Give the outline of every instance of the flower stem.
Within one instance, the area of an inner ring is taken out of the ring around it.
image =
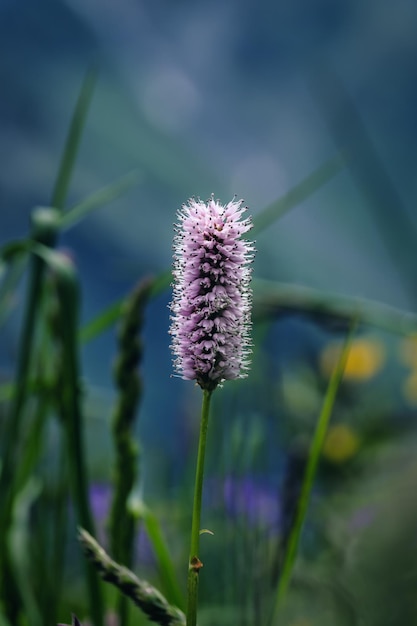
[[[193,507],[190,552],[188,576],[188,594],[186,620],[187,626],[196,626],[197,613],[198,579],[200,570],[202,564],[198,557],[199,549],[200,526],[204,465],[206,443],[210,405],[212,391],[204,389],[201,417],[199,442],[197,460]]]

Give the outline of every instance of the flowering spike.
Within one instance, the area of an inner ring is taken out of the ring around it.
[[[253,259],[254,251],[252,243],[240,237],[252,227],[251,219],[242,217],[246,209],[241,201],[233,200],[224,206],[212,196],[206,203],[192,198],[178,212],[178,222],[174,239],[173,296],[171,304],[171,326],[173,361],[175,370],[182,378],[197,381],[201,388],[211,392],[221,381],[245,377],[249,364],[250,343],[249,334],[251,324],[250,315],[252,294],[250,287],[251,270],[249,265]]]

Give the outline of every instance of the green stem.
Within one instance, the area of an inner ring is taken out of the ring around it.
[[[337,393],[341,383],[351,344],[357,325],[357,319],[351,321],[350,329],[345,341],[337,363],[332,373],[312,441],[296,511],[293,526],[291,530],[279,580],[272,616],[270,624],[276,624],[279,612],[286,595],[291,578],[309,502],[311,492],[329,422],[333,409]]]
[[[84,445],[83,422],[80,393],[80,375],[78,361],[78,302],[79,298],[78,283],[75,271],[69,262],[62,258],[60,263],[55,266],[58,299],[61,307],[60,312],[60,330],[63,352],[63,366],[60,397],[58,401],[63,418],[66,437],[69,465],[69,471],[72,482],[73,497],[79,523],[90,533],[94,534],[94,524],[89,502],[86,460]],[[91,564],[86,564],[86,577],[89,595],[91,616],[94,626],[102,626],[104,618],[102,595],[98,577]]]
[[[9,572],[11,567],[9,561],[10,557],[7,540],[10,525],[15,494],[15,471],[19,464],[18,458],[24,408],[28,393],[29,374],[34,343],[36,325],[40,308],[39,303],[41,298],[44,269],[44,263],[38,256],[32,255],[27,299],[20,343],[17,367],[15,392],[11,402],[9,415],[2,436],[2,466],[0,476],[0,596],[3,600],[6,607],[5,611],[9,616],[12,623],[16,618],[13,607],[8,614],[8,606],[13,604],[12,599],[15,595],[13,588],[13,577]],[[58,213],[51,208],[50,210],[35,210],[32,216],[32,239],[46,246],[54,246],[58,225]]]
[[[198,590],[198,584],[199,570],[203,566],[198,556],[199,550],[200,524],[205,454],[210,405],[212,391],[203,390],[203,398],[200,429],[199,443],[197,461],[195,484],[193,508],[188,579],[188,595],[186,621],[187,626],[196,626],[197,616]]]

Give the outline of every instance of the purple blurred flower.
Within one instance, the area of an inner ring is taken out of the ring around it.
[[[108,549],[107,522],[112,496],[112,485],[109,483],[93,483],[90,488],[89,497],[96,528],[97,538],[100,544],[106,549]],[[143,565],[154,566],[155,561],[153,548],[143,525],[139,523],[135,539],[135,558]]]
[[[249,287],[251,272],[249,265],[253,259],[254,249],[252,244],[240,237],[252,227],[251,219],[241,219],[246,207],[242,206],[243,202],[234,200],[223,206],[213,197],[205,203],[200,200],[190,199],[178,213],[179,222],[176,227],[174,242],[173,296],[171,304],[171,323],[172,346],[175,370],[183,379],[194,380],[204,389],[211,391],[222,381],[245,377],[249,364],[250,343],[249,336],[250,327],[251,291]]]
[[[348,528],[355,533],[356,532],[362,530],[371,526],[375,519],[377,515],[377,508],[371,505],[367,505],[357,509],[353,514],[350,519],[348,524]]]
[[[229,514],[246,519],[250,523],[262,524],[267,527],[275,530],[281,525],[281,513],[279,501],[276,493],[276,489],[270,489],[266,484],[257,481],[249,476],[240,477],[228,476],[225,480],[223,490],[223,495],[226,508]]]

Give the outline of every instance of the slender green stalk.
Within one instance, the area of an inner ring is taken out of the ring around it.
[[[188,594],[186,621],[187,626],[196,626],[197,620],[198,588],[199,571],[202,566],[199,556],[199,544],[201,512],[204,466],[206,444],[210,406],[212,391],[203,390],[203,398],[201,418],[195,482],[190,549],[188,577],[188,586],[187,590]]]
[[[52,552],[50,560],[53,584],[49,588],[48,598],[49,602],[49,607],[48,614],[51,620],[56,619],[57,611],[62,595],[65,565],[65,549],[67,544],[69,521],[66,512],[66,504],[68,496],[68,490],[67,486],[68,478],[68,459],[65,453],[66,442],[62,432],[59,444],[62,452],[58,469],[57,492],[54,501],[54,524],[52,537],[50,539],[52,546]]]
[[[337,363],[332,373],[311,444],[303,481],[295,515],[294,522],[289,538],[280,576],[270,625],[275,625],[290,582],[304,522],[323,444],[339,387],[341,383],[351,344],[357,325],[356,319],[351,322],[351,327],[345,341]]]

